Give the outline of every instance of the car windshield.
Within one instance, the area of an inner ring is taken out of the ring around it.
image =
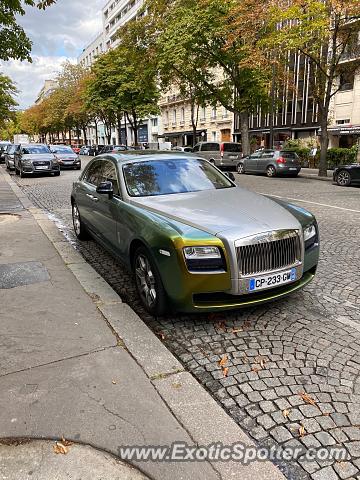
[[[53,146],[55,147],[51,147],[51,151],[54,153],[60,154],[61,153],[73,154],[73,150],[69,147],[65,146]]]
[[[50,151],[48,147],[44,145],[33,145],[31,146],[27,146],[22,148],[24,154],[39,154],[50,153]]]
[[[234,187],[233,183],[225,176],[210,164],[204,160],[198,159],[184,159],[142,161],[127,164],[123,166],[123,172],[128,192],[130,196],[136,197],[166,195],[198,191],[221,189]]]

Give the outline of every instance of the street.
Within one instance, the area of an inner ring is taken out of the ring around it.
[[[49,213],[52,220],[86,260],[140,316],[184,366],[213,396],[246,432],[261,445],[301,446],[305,448],[336,445],[346,446],[352,461],[297,462],[281,463],[280,467],[288,479],[331,480],[337,478],[360,478],[360,403],[360,297],[359,254],[360,217],[359,188],[340,188],[328,182],[299,178],[269,178],[258,176],[236,175],[237,184],[259,193],[281,197],[309,210],[316,215],[320,227],[321,255],[316,279],[308,287],[284,300],[258,307],[227,313],[192,315],[178,315],[154,318],[143,311],[137,298],[131,275],[94,241],[78,242],[72,232],[70,197],[72,183],[80,173],[76,171],[62,171],[61,177],[13,178],[34,204]],[[228,376],[224,377],[219,360],[227,355]],[[83,157],[83,168],[89,160]]]

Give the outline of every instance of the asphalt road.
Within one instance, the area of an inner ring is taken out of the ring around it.
[[[63,171],[60,177],[16,178],[17,183],[37,206],[49,212],[58,226],[86,259],[161,338],[166,345],[195,377],[202,383],[244,429],[261,445],[275,445],[301,447],[305,452],[310,448],[344,446],[351,459],[339,462],[333,459],[319,459],[310,462],[300,457],[297,461],[279,462],[287,478],[299,480],[311,478],[315,480],[360,479],[360,299],[359,295],[360,281],[359,271],[360,263],[360,188],[341,188],[330,183],[301,178],[269,178],[258,176],[236,176],[237,183],[250,190],[287,199],[313,212],[318,219],[321,239],[321,256],[316,279],[302,291],[276,303],[230,313],[211,315],[181,315],[153,318],[144,312],[137,299],[131,276],[109,255],[93,241],[79,243],[72,234],[71,221],[70,196],[72,181],[78,177],[79,172]],[[228,358],[228,376],[224,377],[218,362],[226,354]]]

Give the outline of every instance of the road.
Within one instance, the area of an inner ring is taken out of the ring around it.
[[[236,175],[237,183],[250,190],[287,199],[313,212],[318,219],[321,239],[321,256],[316,279],[302,291],[276,303],[225,314],[179,315],[154,318],[144,312],[136,296],[132,278],[115,260],[93,241],[79,243],[73,235],[71,225],[70,193],[73,180],[78,177],[79,172],[65,171],[58,177],[15,179],[21,188],[37,206],[49,212],[58,226],[86,259],[143,319],[185,366],[223,406],[242,428],[261,445],[299,446],[304,449],[338,445],[345,446],[351,457],[350,461],[337,462],[333,460],[306,461],[300,457],[297,461],[280,462],[281,469],[289,479],[330,480],[340,478],[360,479],[360,298],[359,294],[360,282],[359,270],[360,262],[360,188],[340,188],[331,183],[299,178],[294,179]],[[229,375],[225,378],[218,362],[226,354],[228,358]]]

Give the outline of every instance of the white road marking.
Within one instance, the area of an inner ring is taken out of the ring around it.
[[[257,192],[260,193],[260,194],[276,198],[288,200],[310,204],[320,206],[337,209],[351,212],[360,213],[360,210],[351,209],[332,205],[314,202],[300,199],[296,198],[287,197],[269,194],[267,193]]]

